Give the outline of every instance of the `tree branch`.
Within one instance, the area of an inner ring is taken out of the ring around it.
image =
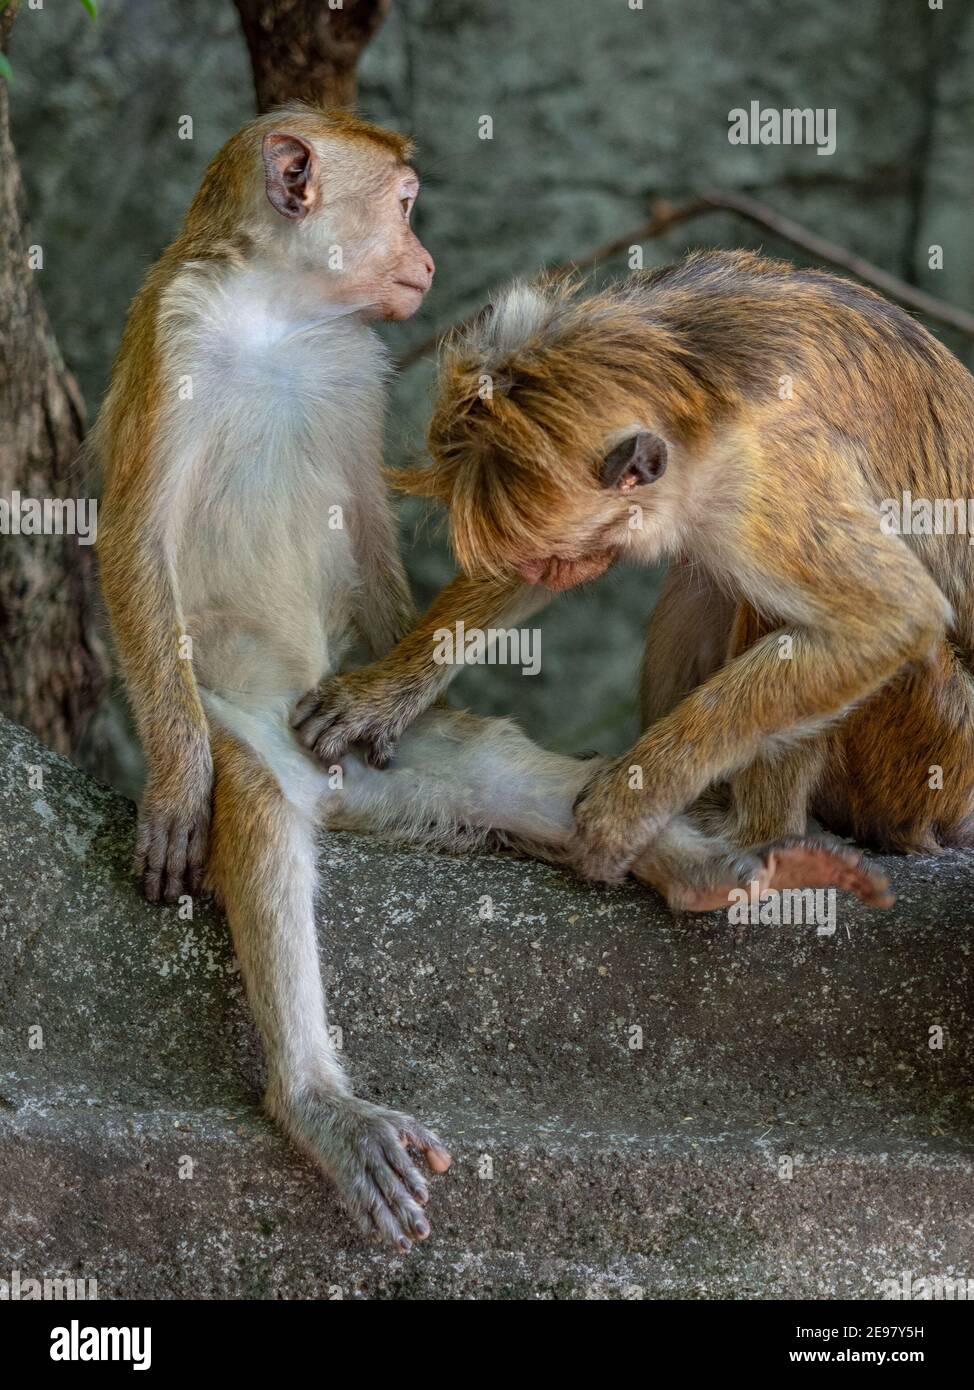
[[[582,256],[549,268],[552,274],[586,271],[642,242],[656,238],[678,225],[716,211],[731,212],[801,249],[826,264],[845,270],[872,287],[930,319],[974,338],[974,315],[940,300],[866,260],[838,244],[820,236],[748,195],[730,192],[706,194],[685,204],[673,207],[661,199],[655,206],[649,221]],[[470,322],[469,317],[433,335],[401,357],[397,364],[402,371],[434,351],[455,328],[461,328]]]
[[[325,0],[235,0],[251,59],[258,109],[262,112],[291,99],[302,99],[329,106],[353,108],[357,95],[357,64],[361,54],[380,26],[389,9],[390,0],[344,0],[341,8],[331,9]]]

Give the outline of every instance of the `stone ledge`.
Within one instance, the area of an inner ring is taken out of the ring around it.
[[[452,1173],[433,1185],[431,1242],[404,1260],[388,1259],[355,1238],[317,1174],[276,1135],[255,1106],[262,1079],[259,1052],[220,915],[204,906],[191,923],[141,902],[128,875],[133,808],[7,722],[0,722],[0,1023],[4,1029],[0,1084],[0,1270],[87,1275],[110,1297],[404,1297],[869,1297],[886,1276],[974,1270],[971,860],[963,855],[886,862],[900,899],[888,914],[842,902],[835,936],[818,938],[813,927],[730,927],[723,915],[678,919],[639,887],[598,888],[546,867],[503,857],[452,858],[335,835],[322,846],[321,930],[335,1018],[362,1089],[438,1125],[458,1157]],[[931,1026],[944,1028],[943,1050],[928,1048]],[[30,1029],[41,1026],[44,1047],[30,1049]],[[28,768],[42,768],[43,789],[32,788]],[[193,1159],[193,1178],[178,1178],[182,1158]]]

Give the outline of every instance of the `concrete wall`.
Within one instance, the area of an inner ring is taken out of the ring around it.
[[[933,10],[924,0],[736,0],[647,0],[636,10],[625,0],[394,0],[393,14],[363,64],[361,102],[366,113],[414,133],[426,186],[417,222],[439,265],[436,288],[420,318],[391,335],[400,350],[483,302],[505,279],[590,249],[644,219],[652,194],[676,200],[708,189],[746,189],[812,228],[957,304],[974,307],[974,254],[967,228],[974,162],[974,9],[952,0]],[[98,24],[66,0],[29,11],[24,2],[13,41],[15,138],[25,168],[35,240],[45,247],[44,289],[61,343],[95,411],[128,301],[147,265],[169,238],[209,156],[253,108],[248,64],[231,0],[102,0]],[[651,605],[654,584],[643,574],[620,572],[557,604],[545,620],[542,674],[533,678],[496,668],[466,672],[460,689],[475,708],[516,711],[534,734],[557,747],[621,747],[634,730],[638,635]],[[755,99],[766,105],[835,108],[838,148],[827,158],[804,146],[730,146],[728,111]],[[389,422],[389,455],[398,459],[421,447],[430,371],[421,365],[408,371],[396,386]],[[410,504],[403,513],[412,577],[424,600],[451,570],[436,527],[420,527],[421,509]],[[674,257],[690,245],[759,245],[755,233],[723,214],[693,224],[645,248],[647,265]],[[194,119],[194,140],[177,138],[177,122],[186,113]],[[944,247],[944,269],[929,271],[927,247]],[[493,140],[477,138],[482,115],[493,117]],[[792,254],[767,238],[766,250]]]

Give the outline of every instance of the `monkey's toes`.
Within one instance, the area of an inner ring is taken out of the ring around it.
[[[409,1148],[423,1154],[433,1172],[445,1172],[452,1160],[436,1136],[408,1117],[387,1112],[389,1119],[379,1118],[368,1124],[368,1134],[360,1138],[360,1151],[364,1153],[364,1171],[355,1187],[352,1199],[360,1227],[373,1239],[393,1246],[405,1253],[413,1242],[426,1240],[430,1233],[430,1224],[422,1209],[429,1200],[429,1188],[409,1155]]]
[[[432,1171],[439,1174],[447,1171],[452,1163],[452,1156],[439,1139],[433,1132],[408,1117],[400,1117],[400,1140],[404,1150],[408,1147],[422,1154]]]
[[[883,873],[869,869],[857,850],[837,848],[812,840],[800,840],[771,846],[765,855],[770,872],[769,887],[776,890],[810,887],[832,887],[853,893],[868,905],[883,908],[890,907],[896,898],[889,890],[889,880]]]
[[[349,1096],[324,1103],[317,1101],[303,1124],[299,1122],[298,1137],[312,1138],[311,1147],[335,1183],[345,1206],[364,1235],[404,1253],[430,1235],[430,1223],[423,1209],[429,1199],[428,1187],[409,1150],[424,1156],[432,1172],[444,1172],[450,1165],[450,1156],[436,1135],[410,1117]]]

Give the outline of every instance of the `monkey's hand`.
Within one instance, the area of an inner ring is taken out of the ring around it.
[[[430,1226],[423,1210],[429,1196],[426,1181],[409,1156],[409,1149],[421,1155],[434,1173],[446,1172],[453,1160],[436,1135],[410,1117],[352,1096],[328,1095],[315,1090],[276,1102],[269,1096],[269,1107],[297,1144],[317,1162],[336,1187],[343,1202],[364,1236],[404,1252],[429,1235]]]
[[[352,744],[362,745],[366,762],[375,767],[384,767],[393,755],[398,739],[411,722],[426,708],[427,702],[418,698],[399,678],[387,675],[376,665],[333,677],[309,692],[299,701],[291,717],[291,723],[300,742],[320,761],[327,766],[336,762]]]
[[[626,755],[601,766],[584,786],[576,799],[574,807],[575,835],[571,850],[571,862],[576,871],[589,878],[610,882],[622,881],[640,854],[650,846],[656,833],[670,816],[660,813],[652,803],[650,790],[635,789],[630,786],[630,757]]]
[[[175,902],[184,894],[196,895],[200,892],[205,868],[212,809],[213,767],[208,742],[204,742],[192,755],[158,773],[150,772],[139,810],[134,866],[145,896],[150,902]]]

